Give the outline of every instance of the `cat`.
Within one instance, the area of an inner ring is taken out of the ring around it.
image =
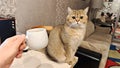
[[[66,18],[66,23],[59,25],[55,26],[55,28],[50,32],[48,45],[47,47],[47,51],[49,56],[53,58],[52,59],[58,62],[63,62],[67,63],[71,65],[71,68],[73,68],[74,64],[77,62],[77,58],[74,56],[76,52],[84,37],[86,30],[86,25],[88,20],[87,11],[88,13],[88,8],[87,8],[83,10],[84,9],[76,10],[72,10],[69,6],[68,8],[68,14]]]

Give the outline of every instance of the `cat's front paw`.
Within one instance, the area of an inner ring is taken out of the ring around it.
[[[71,68],[73,68],[77,62],[78,61],[78,57],[74,57],[73,60],[68,63],[70,66],[71,64]]]

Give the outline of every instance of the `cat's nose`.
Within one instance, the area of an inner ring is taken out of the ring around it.
[[[76,22],[79,22],[81,20],[76,20]]]
[[[79,18],[76,18],[76,22],[79,22],[80,21]]]

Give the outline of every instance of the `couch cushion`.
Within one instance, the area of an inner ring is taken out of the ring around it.
[[[97,48],[93,50],[95,50],[100,53],[101,53],[107,49],[109,49],[109,47],[111,43],[112,36],[109,34],[104,33],[94,32],[94,34],[93,34],[85,40],[89,43],[89,44],[95,48]]]
[[[88,21],[86,29],[85,39],[89,36],[94,32],[94,24],[90,21]]]

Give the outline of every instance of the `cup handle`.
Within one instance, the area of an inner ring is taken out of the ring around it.
[[[28,45],[27,47],[27,42],[28,36],[26,36],[26,40],[25,44],[26,42],[26,47],[23,51],[23,52],[27,52],[29,49]]]

